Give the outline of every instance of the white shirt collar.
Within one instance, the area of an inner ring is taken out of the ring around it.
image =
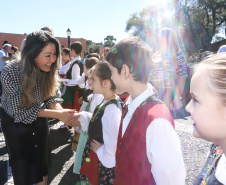
[[[71,63],[73,63],[78,60],[81,60],[81,58],[82,57],[78,56],[74,58],[72,58]]]
[[[154,94],[154,87],[150,84],[148,84],[148,88],[133,100],[132,99],[130,95],[126,103],[127,106],[128,104],[128,112],[126,116],[127,116],[131,117],[139,105],[146,99],[150,96]]]

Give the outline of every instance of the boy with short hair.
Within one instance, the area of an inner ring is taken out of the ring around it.
[[[126,99],[119,131],[116,155],[116,172],[114,185],[121,185],[128,184],[133,185],[144,184],[173,185],[183,185],[185,182],[185,170],[179,138],[174,129],[174,121],[166,105],[159,100],[155,90],[152,85],[147,83],[149,73],[151,68],[152,56],[150,47],[141,39],[137,37],[131,37],[121,41],[112,48],[106,59],[109,63],[112,74],[112,79],[116,86],[117,93],[129,92],[130,96]]]
[[[83,74],[83,66],[80,55],[82,51],[82,45],[79,41],[75,41],[77,42],[72,43],[70,47],[70,55],[72,59],[71,62],[70,67],[66,74],[66,79],[62,79],[62,80],[69,90],[71,95],[72,107],[78,111],[79,111],[80,107],[78,100],[83,94],[83,92],[82,88],[84,88],[85,79],[81,84],[80,82],[79,86],[77,81]]]

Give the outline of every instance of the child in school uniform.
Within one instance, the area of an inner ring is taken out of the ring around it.
[[[192,98],[188,105],[187,104],[186,110],[191,113],[191,116],[194,121],[194,126],[193,135],[198,138],[201,138],[214,143],[211,147],[210,151],[207,158],[206,162],[203,168],[199,174],[196,178],[193,184],[196,185],[219,185],[226,184],[226,157],[225,159],[226,151],[226,97],[226,53],[218,53],[204,60],[195,67],[191,82],[190,90]]]
[[[75,174],[80,174],[81,163],[82,161],[82,156],[87,140],[88,136],[88,132],[86,131],[81,130],[76,153],[75,158],[74,166],[73,171]],[[88,77],[86,89],[85,91],[87,90],[91,90],[92,92],[92,83],[91,85],[92,79],[92,72],[91,68],[96,65],[99,61],[97,58],[93,57],[86,59],[85,63],[84,64],[84,70],[85,76],[87,76]],[[91,93],[86,99],[89,99],[89,101],[86,105],[85,103],[85,111],[92,113],[93,113],[97,105],[98,105],[102,102],[103,98],[104,98],[102,94],[95,94]],[[83,108],[83,105],[82,106]]]
[[[117,139],[119,127],[121,116],[121,107],[119,99],[115,92],[115,86],[111,79],[111,73],[108,63],[104,62],[96,65],[92,69],[92,86],[94,94],[101,94],[104,96],[104,100],[94,110],[93,114],[85,111],[77,114],[77,120],[75,120],[78,125],[81,125],[83,131],[88,131],[88,140],[85,147],[82,159],[82,164],[80,172],[81,176],[80,177],[82,181],[88,181],[91,185],[106,184],[113,184],[115,175],[115,155],[117,143]]]
[[[121,41],[113,47],[107,56],[106,60],[109,62],[112,75],[112,79],[116,86],[117,93],[128,92],[130,96],[126,99],[123,109],[122,118],[119,131],[117,144],[116,159],[116,168],[114,185],[123,185],[127,184],[132,185],[144,184],[171,185],[183,185],[185,182],[185,170],[179,138],[174,129],[174,121],[167,106],[159,100],[152,85],[147,83],[152,61],[151,48],[141,39],[137,37],[131,37]]]

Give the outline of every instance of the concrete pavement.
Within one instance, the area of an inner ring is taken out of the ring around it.
[[[51,141],[51,154],[52,164],[49,170],[48,184],[53,185],[74,185],[76,181],[76,176],[72,173],[75,153],[71,151],[71,144],[67,142],[71,134],[71,131],[64,128],[59,128],[63,123],[56,120],[49,120],[50,135]],[[210,147],[210,143],[203,140],[194,138],[192,135],[193,125],[192,127],[193,122],[190,116],[188,116],[182,119],[175,119],[176,129],[181,141],[183,155],[187,173],[186,182],[187,185],[191,185],[195,178],[198,174],[202,167],[205,161],[207,153]],[[0,130],[0,185],[13,185],[13,181],[12,176],[8,162],[8,155],[6,152],[3,133]]]

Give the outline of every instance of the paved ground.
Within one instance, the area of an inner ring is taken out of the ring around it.
[[[51,155],[52,159],[52,165],[49,171],[49,175],[48,184],[53,185],[74,185],[76,181],[76,178],[72,171],[75,153],[71,151],[71,144],[67,142],[70,136],[70,132],[65,129],[60,128],[63,122],[58,122],[55,120],[50,120],[49,123],[50,127],[51,147],[52,151]],[[186,184],[191,185],[200,170],[205,162],[206,154],[208,151],[211,144],[200,139],[197,139],[192,136],[192,121],[189,116],[182,119],[175,119],[176,126],[176,130],[181,140],[183,154],[187,172]],[[13,185],[13,181],[11,172],[8,163],[8,157],[5,146],[3,134],[0,129],[0,185]]]

